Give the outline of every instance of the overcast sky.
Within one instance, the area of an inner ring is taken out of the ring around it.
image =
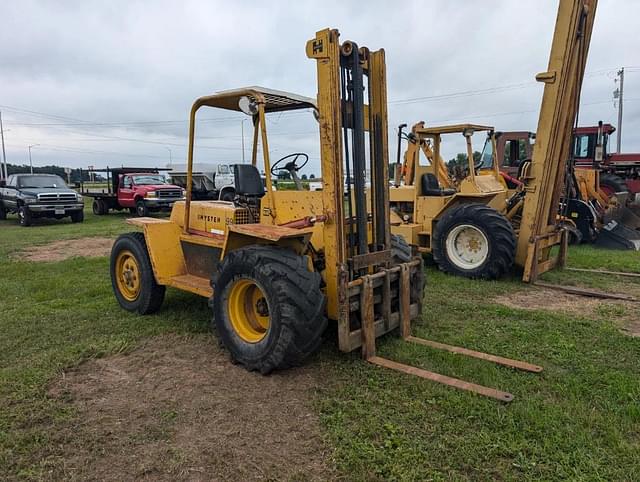
[[[533,81],[536,73],[546,70],[558,0],[414,1],[237,2],[224,1],[55,1],[11,0],[0,2],[0,108],[4,120],[7,160],[11,163],[28,163],[28,147],[31,143],[34,166],[53,163],[72,167],[129,165],[160,166],[184,161],[186,153],[187,115],[194,98],[217,91],[241,86],[258,85],[315,96],[315,62],[305,57],[305,42],[325,26],[340,29],[342,41],[350,39],[371,49],[386,49],[390,130],[403,121],[410,125],[422,119],[432,125],[466,121],[493,125],[500,130],[535,130],[543,87]],[[640,1],[600,0],[582,94],[581,125],[594,124],[600,119],[618,124],[612,95],[616,70],[626,67],[623,151],[640,151],[640,40],[637,32]],[[211,110],[200,117],[197,161],[241,161],[241,115]],[[307,151],[312,159],[306,172],[318,172],[317,124],[309,114],[274,117],[268,125],[273,160],[297,150]],[[250,136],[244,122],[248,154]]]

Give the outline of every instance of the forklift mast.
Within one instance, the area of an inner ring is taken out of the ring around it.
[[[339,42],[339,32],[333,28],[318,31],[315,38],[307,42],[306,55],[317,60],[318,89],[317,100],[319,114],[323,189],[323,203],[333,229],[325,231],[327,270],[336,270],[343,264],[351,281],[375,264],[383,264],[390,260],[390,233],[387,210],[388,200],[388,168],[386,76],[384,50],[370,51],[366,47],[360,48],[352,41]],[[366,191],[367,171],[370,176],[371,187],[369,197]],[[369,144],[367,161],[367,136]],[[332,272],[327,278],[334,278]]]
[[[572,162],[570,149],[572,133],[578,114],[581,89],[598,0],[560,0],[549,62],[548,71],[536,75],[536,80],[545,84],[531,165],[523,171],[526,193],[516,254],[516,263],[524,268],[523,281],[534,282],[540,274],[564,263],[566,257],[567,233],[558,223],[560,200],[566,179],[567,164]],[[552,257],[552,247],[560,244],[560,253]]]

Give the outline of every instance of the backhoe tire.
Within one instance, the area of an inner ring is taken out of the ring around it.
[[[509,272],[514,263],[516,246],[516,237],[511,223],[502,215],[491,207],[481,204],[464,204],[450,209],[437,223],[432,240],[432,252],[434,260],[441,271],[452,274],[469,278],[496,279]]]
[[[602,190],[609,196],[610,196],[618,192],[628,192],[629,189],[624,180],[620,177],[614,174],[604,173],[600,175],[599,185]]]
[[[139,232],[125,233],[118,237],[111,250],[110,271],[113,291],[120,306],[126,310],[144,315],[156,312],[163,303],[165,292],[165,286],[157,284],[151,264],[144,234]]]
[[[212,329],[218,334],[223,345],[229,350],[233,362],[243,365],[248,370],[268,374],[274,370],[297,366],[320,346],[327,323],[325,312],[326,299],[321,289],[321,278],[320,273],[309,271],[306,258],[284,248],[268,246],[249,246],[229,253],[221,263],[211,282],[214,292],[211,302],[213,313]]]
[[[391,252],[392,260],[394,264],[398,264],[407,262],[411,261],[412,257],[412,252],[411,247],[406,241],[403,236],[391,234]]]

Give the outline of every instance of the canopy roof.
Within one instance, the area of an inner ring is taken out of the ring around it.
[[[457,124],[453,125],[434,127],[430,127],[416,128],[416,133],[424,135],[436,135],[440,134],[461,133],[466,130],[470,129],[474,131],[493,131],[495,127],[489,126],[480,125],[472,124]]]
[[[297,94],[256,86],[242,88],[218,92],[208,96],[200,97],[194,104],[194,108],[206,106],[236,111],[241,111],[239,104],[239,100],[245,96],[258,103],[263,103],[265,107],[265,113],[310,108],[316,108],[316,100],[312,98],[303,96]]]

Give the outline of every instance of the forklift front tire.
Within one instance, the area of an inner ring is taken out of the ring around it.
[[[516,240],[513,228],[509,220],[494,209],[483,204],[461,204],[451,209],[443,215],[436,225],[433,238],[433,258],[440,270],[452,274],[469,278],[497,279],[510,271],[515,260]]]
[[[306,258],[284,248],[265,246],[251,246],[233,251],[226,256],[211,281],[214,292],[212,300],[213,316],[213,326],[222,343],[230,352],[233,361],[244,366],[248,370],[267,374],[275,370],[298,365],[319,347],[327,324],[325,313],[325,296],[320,288],[321,280],[319,273],[309,271]]]

